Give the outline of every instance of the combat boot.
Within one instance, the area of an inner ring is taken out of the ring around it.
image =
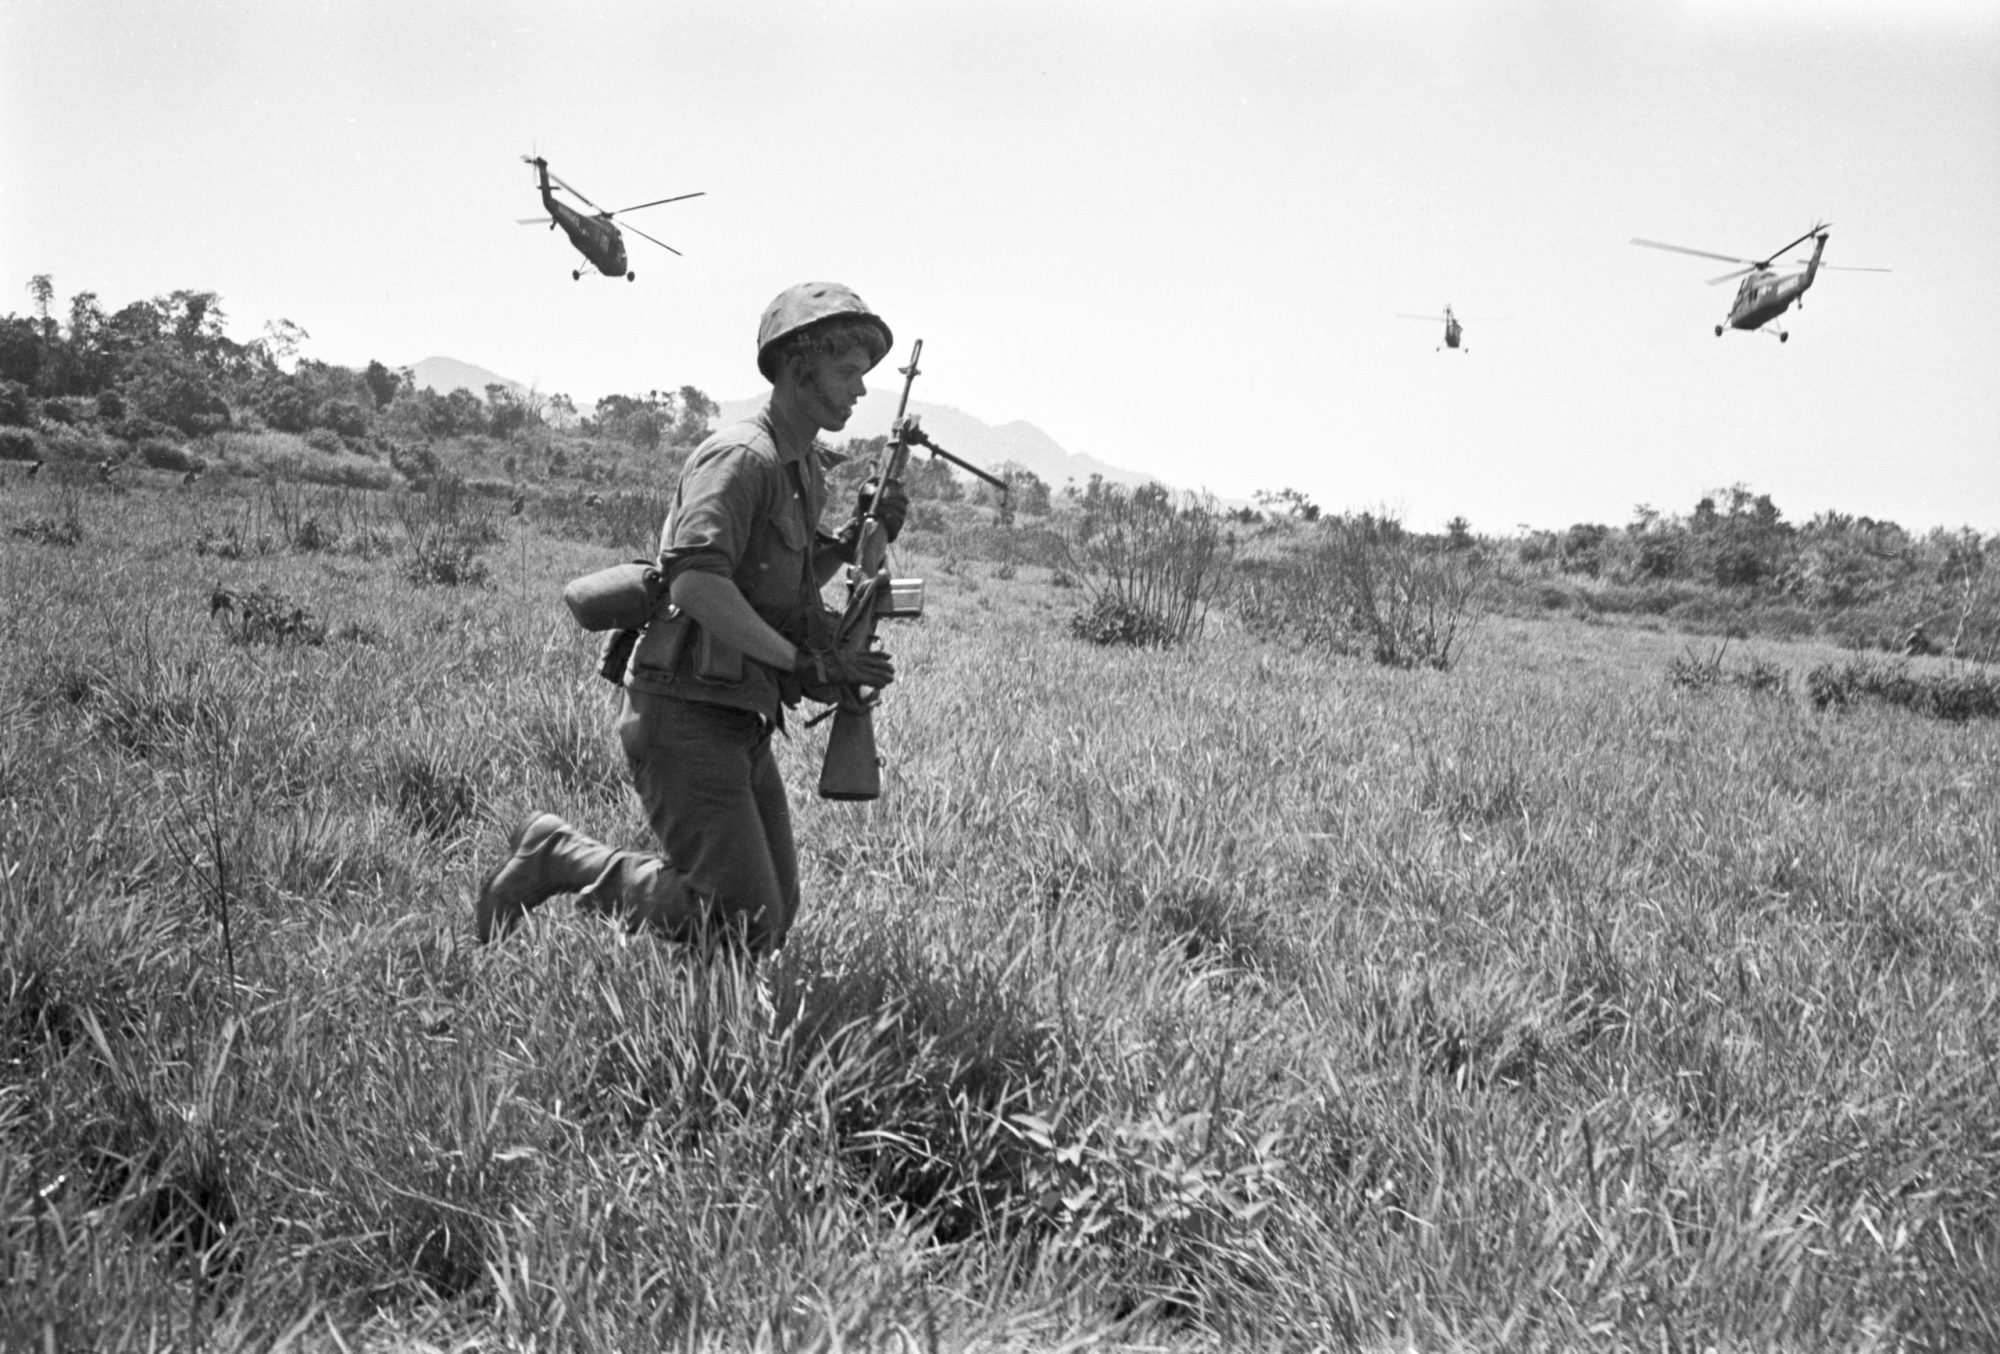
[[[542,812],[520,824],[510,838],[510,854],[483,881],[475,906],[475,936],[480,943],[504,937],[514,929],[528,912],[555,895],[585,890],[598,881],[618,855],[612,849],[579,834],[558,816]]]

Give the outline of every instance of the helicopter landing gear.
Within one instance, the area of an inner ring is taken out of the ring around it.
[[[573,270],[572,275],[573,281],[580,281],[581,274],[580,270]]]
[[[1780,331],[1778,336],[1781,343],[1788,342],[1789,336],[1788,331]]]
[[[626,275],[626,280],[631,281],[636,280],[636,271],[629,271]]]
[[[1719,324],[1715,326],[1714,331],[1715,335],[1720,338],[1724,331],[1724,326]]]

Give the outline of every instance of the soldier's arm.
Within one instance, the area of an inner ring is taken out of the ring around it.
[[[675,576],[669,590],[670,599],[716,640],[778,670],[791,671],[797,663],[797,649],[759,616],[737,587],[726,575],[690,569]]]

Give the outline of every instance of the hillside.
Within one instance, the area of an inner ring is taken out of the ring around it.
[[[414,385],[419,390],[430,389],[443,396],[456,389],[465,389],[484,400],[488,384],[499,384],[512,390],[521,391],[527,389],[522,383],[509,379],[482,367],[445,356],[430,356],[411,366]]]

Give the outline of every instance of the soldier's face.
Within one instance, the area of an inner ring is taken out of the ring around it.
[[[872,364],[866,345],[856,344],[846,350],[821,356],[813,360],[804,385],[808,410],[822,431],[835,432],[843,429],[851,416],[855,403],[866,394],[865,376]]]

